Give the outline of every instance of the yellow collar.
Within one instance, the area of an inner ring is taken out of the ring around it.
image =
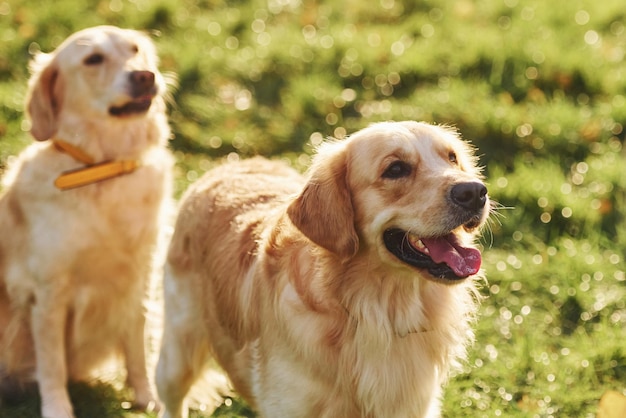
[[[66,190],[88,185],[122,175],[132,173],[140,166],[140,162],[136,160],[104,161],[106,162],[96,163],[92,157],[79,148],[65,141],[58,139],[54,139],[53,143],[56,149],[69,155],[76,160],[85,164],[85,167],[80,168],[63,172],[55,181],[54,184],[59,190]]]

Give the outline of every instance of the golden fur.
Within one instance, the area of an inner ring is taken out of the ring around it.
[[[490,205],[470,148],[450,129],[414,122],[378,123],[343,140],[325,143],[314,158],[307,181],[282,163],[256,158],[215,168],[191,187],[183,200],[168,256],[165,283],[165,327],[157,372],[157,387],[168,418],[187,416],[184,396],[212,355],[228,374],[237,391],[266,418],[438,417],[440,392],[450,370],[465,354],[466,346],[472,339],[471,323],[477,308],[476,272],[467,278],[439,277],[422,268],[411,266],[392,254],[383,241],[384,232],[396,227],[420,237],[454,236],[465,246],[470,246],[479,226],[484,222]],[[467,211],[458,204],[468,205],[467,196],[450,191],[461,182],[477,190],[475,210]]]
[[[5,391],[36,380],[42,399],[43,417],[65,418],[74,417],[66,388],[67,381],[86,379],[114,353],[121,352],[124,357],[128,383],[134,389],[136,403],[144,408],[156,403],[147,376],[144,348],[145,299],[151,277],[159,223],[169,198],[172,159],[166,148],[169,131],[164,104],[165,82],[157,68],[157,56],[150,38],[135,31],[109,27],[95,27],[78,32],[66,40],[52,53],[38,55],[34,61],[27,102],[35,143],[22,152],[5,175],[3,192],[0,196],[0,385]],[[70,190],[60,191],[52,183],[63,172],[83,167],[83,163],[56,148],[51,139],[62,139],[90,155],[96,162],[130,159],[141,161],[141,166],[135,172]]]

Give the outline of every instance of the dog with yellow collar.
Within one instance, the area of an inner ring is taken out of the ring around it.
[[[4,175],[0,204],[0,380],[0,391],[12,391],[36,383],[41,396],[43,417],[72,418],[74,414],[66,388],[68,381],[90,379],[116,354],[122,354],[128,384],[133,389],[137,406],[147,409],[156,407],[156,399],[150,387],[146,365],[144,340],[147,302],[162,222],[170,199],[172,157],[167,149],[169,131],[164,98],[167,84],[159,70],[155,47],[149,38],[137,31],[102,26],[83,30],[72,35],[50,54],[38,54],[33,62],[27,103],[32,135],[37,141],[22,152]]]

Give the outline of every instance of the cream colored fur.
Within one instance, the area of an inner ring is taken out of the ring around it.
[[[95,370],[116,353],[122,354],[129,384],[134,391],[136,404],[149,409],[156,404],[146,370],[144,337],[145,305],[153,269],[160,223],[169,200],[172,159],[166,147],[169,132],[164,105],[165,82],[157,68],[157,56],[150,38],[135,31],[109,27],[95,27],[75,33],[50,54],[41,54],[34,60],[27,105],[32,125],[31,133],[38,140],[19,155],[5,175],[0,204],[0,378],[5,386],[36,381],[42,398],[42,416],[50,418],[68,418],[74,415],[66,388],[68,380],[90,379]],[[52,138],[63,139],[92,156],[96,162],[128,159],[139,160],[142,166],[132,173],[67,191],[58,190],[52,183],[62,172],[82,167],[82,163],[55,148]],[[145,78],[153,74],[156,92],[148,111],[114,116],[109,110],[150,94],[133,87],[132,71]]]
[[[165,328],[157,371],[157,385],[167,418],[186,417],[185,394],[212,356],[216,358],[242,396],[265,418],[439,417],[441,389],[451,369],[465,356],[466,346],[474,339],[471,327],[477,307],[476,276],[450,281],[435,278],[427,271],[403,263],[386,249],[381,239],[386,228],[399,227],[425,237],[452,232],[469,247],[481,223],[485,221],[490,203],[486,202],[475,224],[455,225],[449,194],[452,186],[465,181],[481,183],[471,150],[452,130],[416,122],[378,123],[342,141],[324,143],[316,156],[306,179],[282,163],[257,158],[216,168],[192,186],[183,200],[168,256],[165,281]],[[397,179],[383,175],[395,161],[404,161],[412,168],[409,174]]]

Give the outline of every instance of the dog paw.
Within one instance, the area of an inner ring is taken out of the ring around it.
[[[133,404],[134,409],[141,410],[147,412],[157,412],[161,411],[161,406],[159,402],[151,396],[146,398],[137,396]]]
[[[68,401],[67,403],[58,402],[53,404],[42,404],[42,418],[74,418],[73,410],[71,405]]]

